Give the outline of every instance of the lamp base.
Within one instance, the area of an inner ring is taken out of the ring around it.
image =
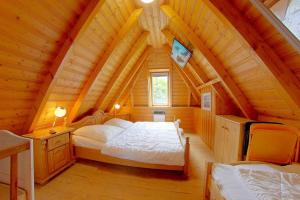
[[[50,129],[49,132],[51,134],[55,134],[57,132],[53,129]]]

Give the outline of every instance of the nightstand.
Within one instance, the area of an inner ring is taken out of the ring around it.
[[[32,132],[34,133],[23,135],[23,136],[34,140],[34,155],[35,177],[35,182],[40,184],[44,184],[50,179],[65,169],[75,163],[75,158],[73,155],[72,141],[71,134],[74,129],[70,128],[62,127],[55,127],[56,133],[54,134],[50,134],[49,129],[42,129]]]

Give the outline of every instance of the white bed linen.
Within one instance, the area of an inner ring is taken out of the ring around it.
[[[153,164],[173,165],[184,166],[184,149],[182,146],[174,125],[172,122],[135,122],[134,125],[127,129],[117,136],[110,140],[105,144],[101,150],[102,154],[124,159]]]
[[[105,143],[104,142],[96,141],[97,140],[90,139],[86,137],[74,135],[72,135],[72,141],[75,146],[83,147],[88,148],[99,150],[102,148]]]
[[[222,194],[226,200],[257,200],[278,199],[278,197],[274,196],[274,192],[271,188],[277,187],[277,191],[281,190],[284,194],[292,188],[285,189],[277,186],[283,186],[281,181],[285,180],[285,185],[293,184],[293,191],[297,193],[299,188],[299,181],[298,177],[300,173],[300,164],[295,164],[287,166],[281,166],[269,164],[243,164],[234,166],[222,164],[218,164],[214,167],[212,175]],[[282,195],[279,199],[299,199],[298,197],[292,198],[291,197],[285,198]],[[289,177],[289,179],[280,179],[280,174]],[[298,184],[297,188],[294,186]],[[273,175],[278,174],[275,176]]]

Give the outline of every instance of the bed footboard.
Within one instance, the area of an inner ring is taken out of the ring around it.
[[[184,166],[183,173],[185,177],[188,177],[189,166],[189,162],[190,146],[189,137],[186,137],[185,142],[185,151],[184,158],[185,162]]]

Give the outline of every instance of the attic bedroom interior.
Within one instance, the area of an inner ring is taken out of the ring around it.
[[[62,0],[1,0],[0,5],[0,153],[0,200],[170,200],[231,200],[300,199],[300,25],[300,0]]]

